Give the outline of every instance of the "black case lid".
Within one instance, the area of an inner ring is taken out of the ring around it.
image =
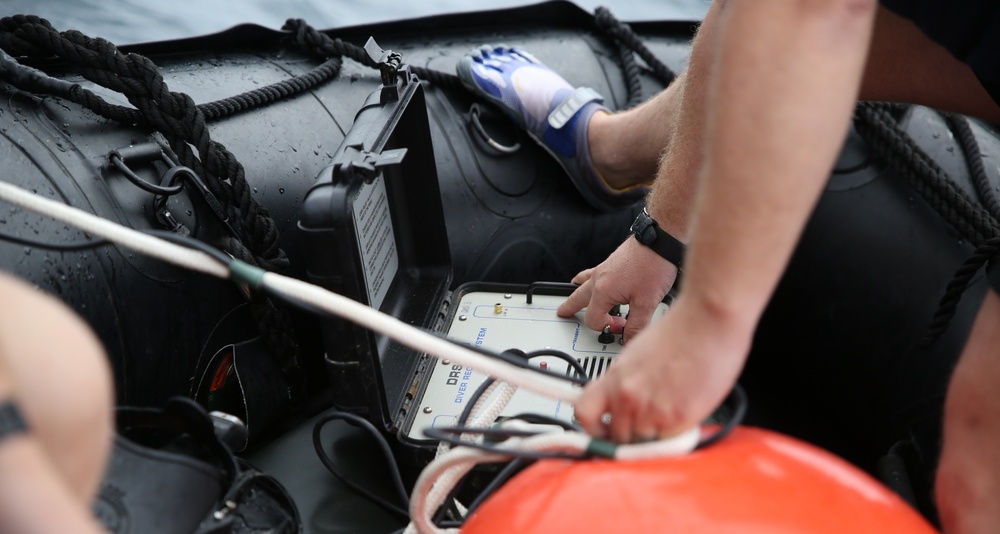
[[[451,278],[451,262],[432,146],[424,93],[419,81],[403,66],[395,86],[384,86],[371,94],[356,116],[355,122],[329,165],[305,197],[299,225],[308,243],[308,277],[314,283],[378,309],[416,327],[433,328],[440,321]],[[334,318],[324,320],[322,328],[335,405],[343,410],[361,414],[390,432],[405,413],[420,356],[408,348],[347,321]]]

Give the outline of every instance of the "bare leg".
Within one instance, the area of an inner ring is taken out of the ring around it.
[[[79,520],[97,527],[88,513],[103,473],[113,434],[113,393],[111,376],[102,348],[85,324],[61,303],[5,275],[0,275],[0,374],[0,398],[14,399],[26,419],[29,432],[0,441],[0,466],[13,470],[13,476],[0,470],[0,530],[17,530],[21,527],[46,531],[59,526],[80,525]],[[4,521],[18,521],[19,517],[28,522],[11,523],[12,529],[5,528]]]
[[[1000,401],[996,388],[1000,381],[1000,299],[991,290],[984,301],[972,330],[968,343],[951,378],[945,407],[944,442],[936,483],[936,498],[943,526],[947,533],[994,532],[1000,523],[1000,502],[996,499],[1000,491]]]
[[[711,6],[694,40],[688,67],[671,86],[643,105],[614,115],[594,116],[590,124],[589,136],[592,157],[601,174],[610,181],[616,176],[646,182],[651,175],[657,178],[645,202],[653,218],[671,234],[683,240],[687,237],[689,215],[693,204],[702,157],[707,89],[720,22],[729,2],[716,0]],[[557,309],[560,316],[569,317],[586,307],[585,325],[598,331],[606,324],[629,339],[647,325],[656,307],[675,281],[677,269],[633,239],[627,239],[606,261],[596,267],[582,271],[571,281],[582,285]],[[629,304],[629,320],[610,316],[607,311],[615,304]],[[624,187],[627,183],[611,184],[615,187]]]

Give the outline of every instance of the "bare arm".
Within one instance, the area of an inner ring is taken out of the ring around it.
[[[873,21],[875,2],[864,0],[819,1],[755,0],[751,2],[733,2],[722,38],[711,90],[705,164],[701,170],[703,187],[696,203],[686,297],[722,314],[743,316],[755,322],[775,286],[832,167],[847,130],[860,83]]]
[[[608,374],[587,388],[577,407],[577,416],[589,431],[601,434],[600,415],[612,412],[611,437],[621,441],[675,433],[697,424],[714,409],[734,383],[748,351],[753,329],[787,262],[831,168],[844,137],[858,92],[876,7],[874,0],[732,0],[721,22],[715,68],[710,79],[704,158],[692,224],[686,284],[670,314],[630,342]]]
[[[720,22],[728,1],[716,0],[708,11],[693,43],[688,67],[669,87],[641,106],[609,118],[610,132],[602,132],[599,121],[591,123],[591,147],[599,161],[609,159],[598,156],[603,151],[615,152],[624,165],[601,170],[606,176],[618,173],[633,179],[638,169],[647,175],[656,172],[656,179],[647,201],[650,212],[660,225],[677,238],[686,241],[689,218],[696,190],[696,181],[702,158],[707,87]],[[605,262],[576,276],[572,281],[582,285],[559,309],[560,316],[569,317],[586,306],[585,324],[598,331],[607,323],[630,339],[647,325],[655,309],[673,284],[678,269],[633,239],[627,239]],[[607,311],[616,304],[630,305],[629,320],[610,316]],[[649,162],[658,162],[658,167],[648,168]]]

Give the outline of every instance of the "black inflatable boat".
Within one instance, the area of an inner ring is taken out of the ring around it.
[[[48,89],[0,82],[0,167],[3,180],[136,229],[172,232],[215,243],[240,241],[250,257],[294,277],[357,293],[362,273],[329,213],[316,213],[316,190],[391,172],[384,155],[405,150],[395,196],[393,223],[403,271],[412,283],[387,289],[393,315],[430,328],[444,296],[467,283],[525,284],[564,280],[604,259],[626,237],[637,208],[604,214],[589,208],[553,160],[497,111],[473,98],[451,79],[456,62],[470,47],[497,41],[529,50],[575,85],[592,86],[617,110],[636,104],[662,88],[685,65],[694,26],[691,22],[644,22],[625,27],[602,11],[597,17],[563,1],[523,8],[435,17],[316,32],[296,21],[283,31],[248,25],[210,36],[122,47],[152,60],[170,91],[190,95],[205,121],[187,123],[183,112],[164,111],[162,97],[128,95],[101,87],[101,69],[84,58],[58,57],[19,42],[17,20],[0,29],[0,49],[67,85]],[[997,188],[1000,138],[993,126],[925,108],[863,107],[805,235],[758,331],[743,382],[751,398],[749,420],[820,444],[873,472],[887,451],[920,433],[939,433],[940,401],[986,284],[976,277],[933,343],[920,343],[956,270],[983,239],[933,196],[944,180],[978,205],[970,158],[979,159],[990,188]],[[156,405],[177,394],[236,413],[250,424],[250,439],[241,455],[280,480],[297,502],[306,532],[384,532],[401,527],[395,519],[332,480],[313,451],[311,434],[317,415],[330,406],[354,408],[371,400],[345,366],[368,339],[347,323],[292,309],[275,311],[255,302],[233,285],[161,263],[116,246],[88,247],[89,236],[49,219],[0,202],[0,267],[62,298],[96,329],[114,366],[119,405]],[[385,468],[358,431],[346,426],[323,433],[329,451],[352,476],[378,486]],[[236,394],[210,387],[232,369],[225,359],[227,349],[255,355]],[[225,186],[207,183],[213,157],[230,178]],[[77,83],[106,104],[57,92]],[[899,156],[899,146],[914,147],[930,160]],[[933,461],[931,450],[908,456],[910,464]],[[355,410],[381,422],[380,407]],[[968,131],[977,150],[952,131]],[[924,493],[928,480],[913,482]]]

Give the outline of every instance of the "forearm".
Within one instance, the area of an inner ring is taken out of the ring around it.
[[[875,2],[845,0],[803,2],[757,0],[731,3],[725,21],[709,89],[705,147],[705,163],[702,167],[687,268],[688,276],[683,297],[727,318],[737,318],[742,328],[752,328],[778,281],[828,175],[846,133],[859,86],[875,11]]]
[[[646,202],[649,212],[659,225],[679,239],[686,240],[689,232],[691,212],[693,208],[699,173],[703,160],[703,144],[705,139],[706,109],[709,81],[712,70],[713,52],[718,44],[719,29],[728,1],[716,0],[709,9],[693,43],[688,66],[682,77],[677,80],[678,90],[673,100],[676,110],[670,117],[670,142],[666,147],[659,165],[656,180]]]
[[[717,0],[712,3],[693,41],[688,65],[668,87],[643,104],[624,112],[592,118],[589,139],[593,159],[603,177],[614,185],[654,182],[652,191],[647,198],[647,206],[659,224],[681,240],[687,235],[688,221],[696,187],[697,171],[701,161],[706,88],[719,21],[728,1]]]

